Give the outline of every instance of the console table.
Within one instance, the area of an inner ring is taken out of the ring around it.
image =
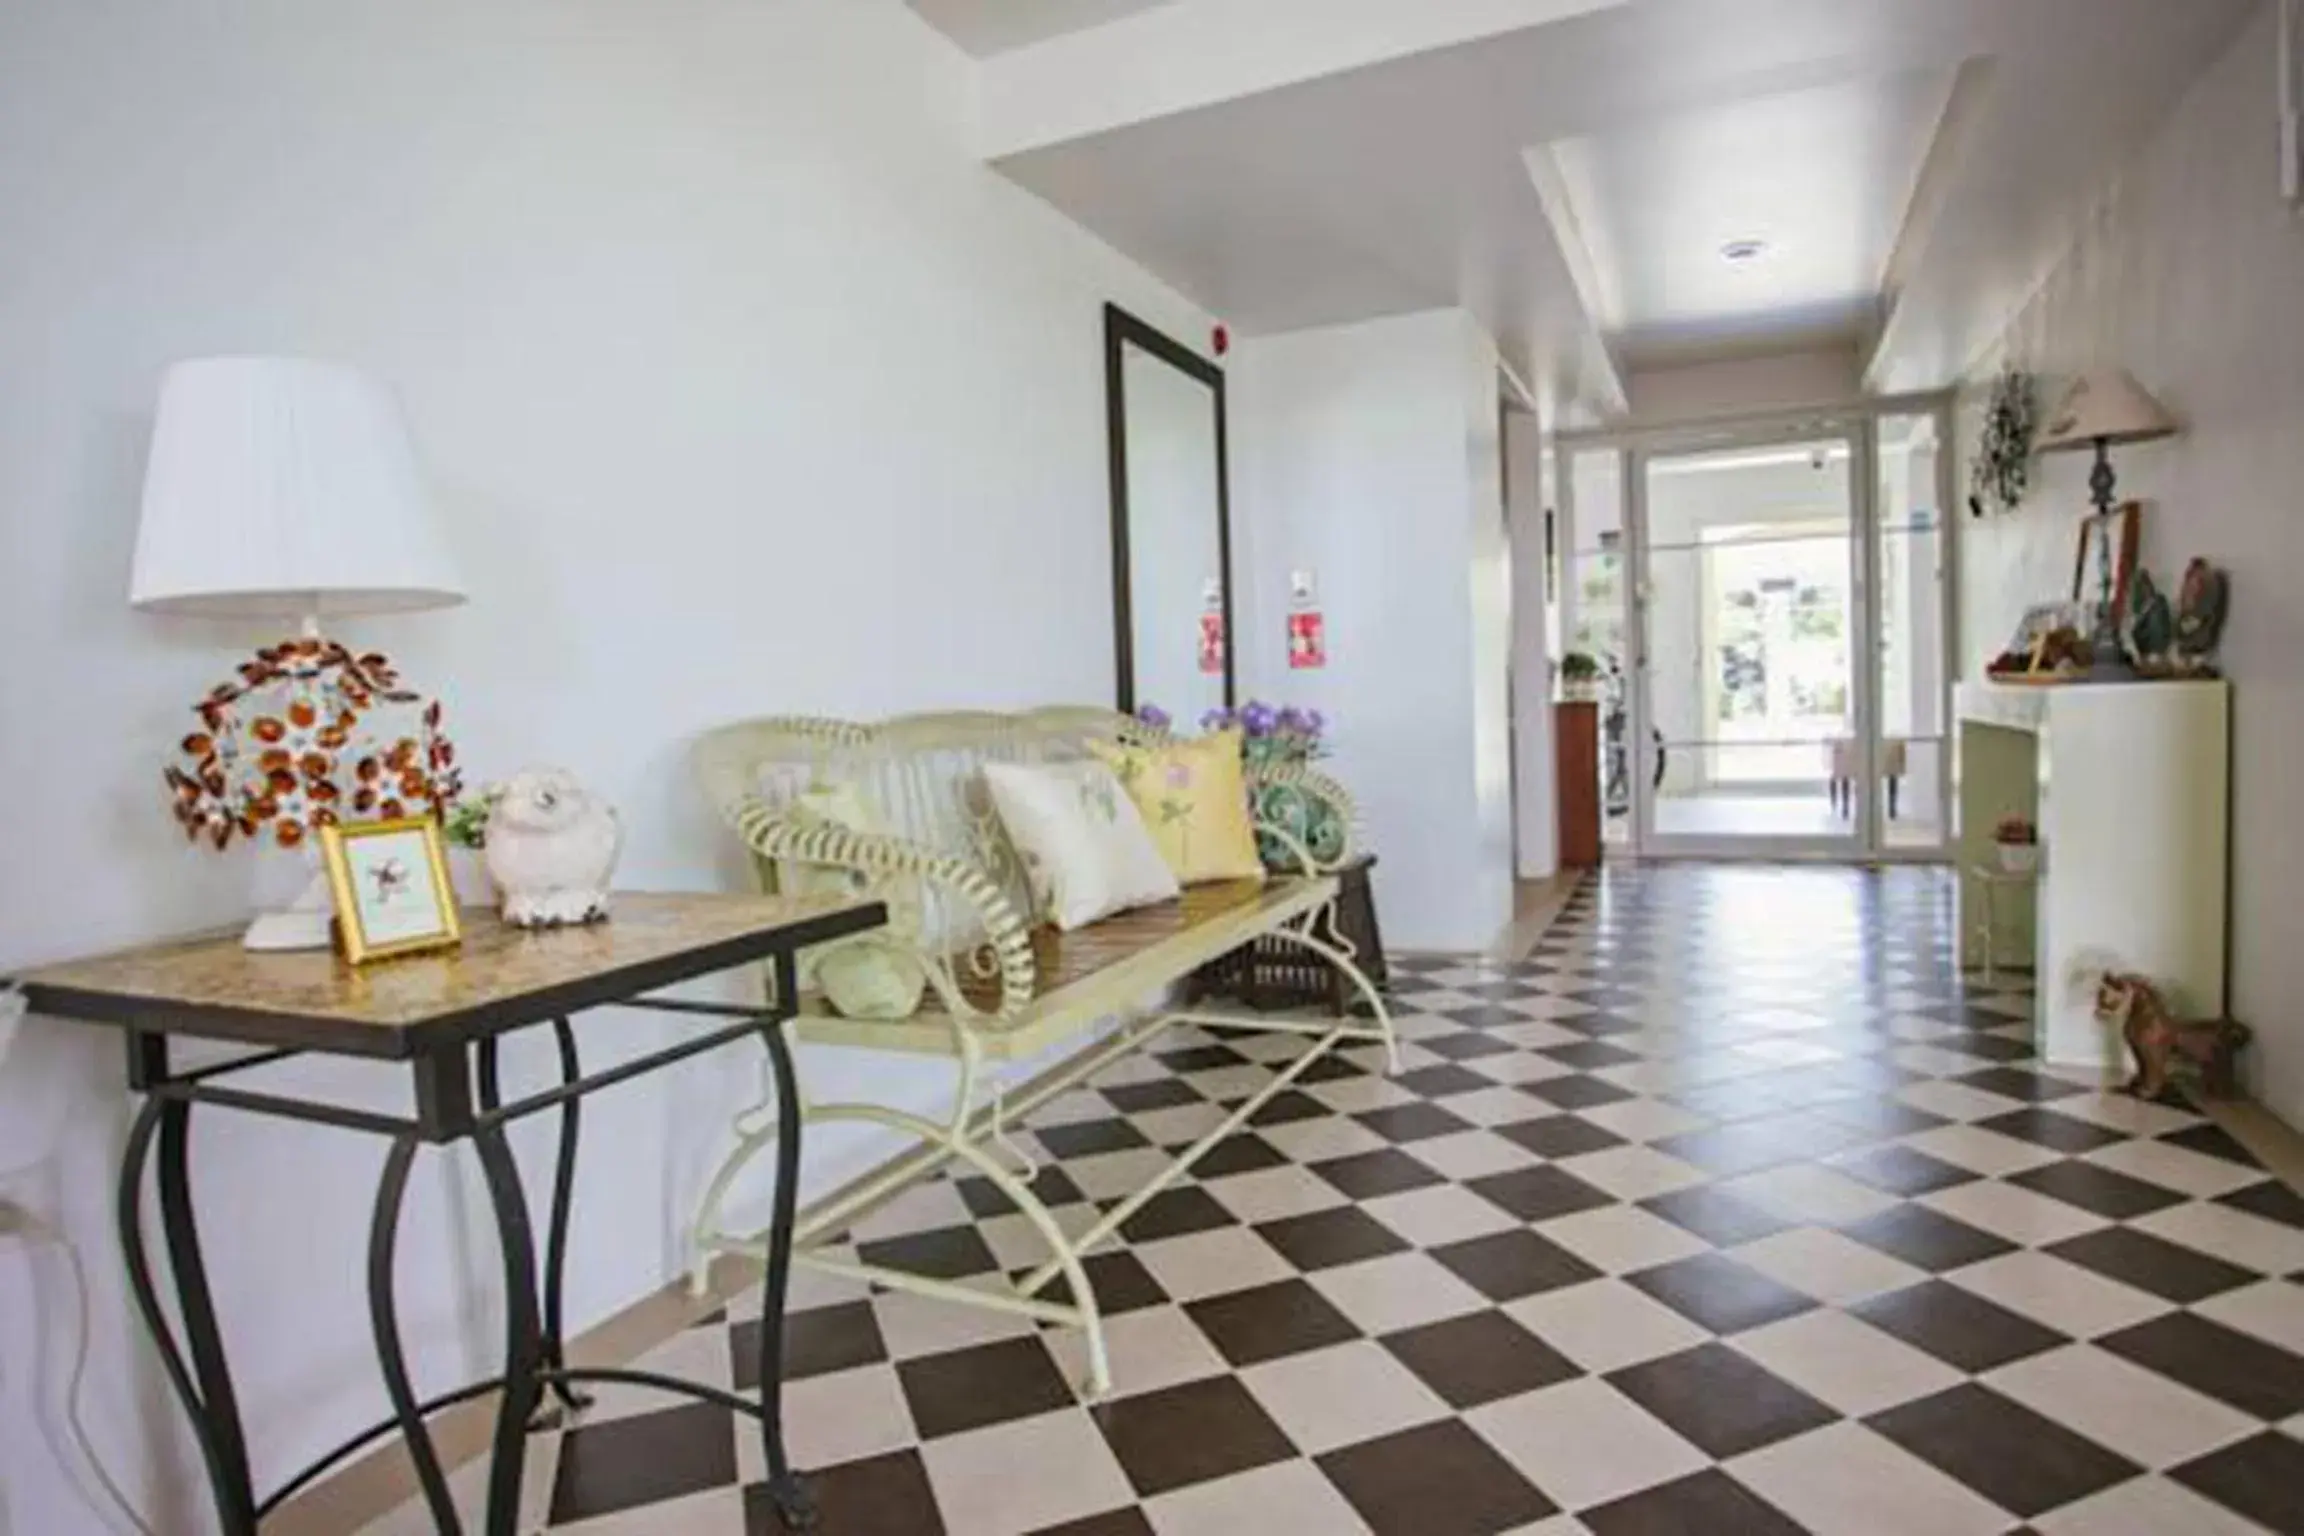
[[[353,969],[329,953],[248,953],[232,933],[51,967],[19,978],[35,1012],[125,1029],[129,1088],[145,1096],[123,1151],[118,1200],[119,1233],[134,1299],[199,1444],[222,1532],[252,1536],[261,1518],[333,1466],[397,1429],[404,1439],[427,1505],[441,1532],[462,1532],[425,1415],[499,1390],[485,1528],[491,1536],[514,1536],[526,1434],[545,1390],[576,1407],[580,1382],[624,1382],[710,1400],[761,1423],[772,1494],[787,1526],[813,1525],[814,1508],[783,1454],[780,1417],[781,1340],[800,1147],[800,1115],[781,1112],[757,1404],[716,1388],[640,1372],[566,1368],[561,1300],[581,1098],[721,1046],[754,1039],[766,1046],[781,1111],[797,1105],[787,1039],[798,949],[882,925],[885,909],[850,896],[774,897],[620,894],[607,924],[543,932],[508,929],[491,914],[468,913],[462,948]],[[272,1115],[390,1138],[373,1212],[366,1271],[373,1337],[393,1414],[257,1497],[227,1357],[207,1280],[191,1194],[188,1139],[195,1104]],[[396,1316],[392,1270],[400,1206],[417,1148],[471,1140],[480,1162],[503,1257],[507,1323],[502,1374],[422,1402],[412,1392]],[[398,1117],[229,1082],[234,1076],[307,1053],[392,1062],[408,1070],[413,1112]],[[710,1020],[680,1043],[584,1077],[571,1016],[604,1005],[650,1008]],[[511,1122],[556,1107],[561,1117],[541,1283],[528,1207],[504,1131]],[[506,1104],[498,1083],[498,1043],[507,1033],[549,1022],[557,1040],[561,1083]],[[765,961],[773,968],[772,1002],[762,1009],[649,995],[664,987]],[[156,1149],[160,1228],[184,1339],[168,1323],[145,1242],[144,1181]],[[168,1048],[177,1038],[235,1042],[260,1048],[233,1061],[174,1070]]]
[[[2223,680],[2190,680],[2032,686],[1965,682],[1956,689],[1959,846],[1964,910],[1959,941],[1963,969],[2015,962],[2035,967],[2035,1024],[2039,1054],[2049,1062],[2115,1073],[2121,1068],[2121,1041],[2093,1015],[2092,975],[2108,968],[2151,976],[2183,1017],[2218,1018],[2225,1008],[2231,689]],[[2041,840],[2039,879],[1997,892],[1992,942],[2011,951],[1985,956],[1983,928],[1968,917],[1986,900],[1978,870],[1993,861],[1992,825],[2005,814],[2034,820]]]

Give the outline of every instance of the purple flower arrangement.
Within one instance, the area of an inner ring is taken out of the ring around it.
[[[1274,707],[1261,701],[1251,701],[1237,711],[1220,708],[1203,713],[1199,723],[1203,731],[1216,731],[1238,726],[1249,741],[1280,740],[1300,749],[1293,755],[1308,757],[1318,755],[1327,723],[1320,711],[1289,706]],[[1292,755],[1284,752],[1273,756]]]
[[[1326,719],[1319,710],[1251,701],[1238,709],[1218,708],[1204,712],[1197,723],[1204,734],[1235,728],[1242,732],[1244,758],[1250,767],[1292,763],[1307,763],[1326,755]],[[1138,707],[1134,718],[1153,730],[1168,731],[1175,725],[1172,714],[1155,704],[1147,703]]]

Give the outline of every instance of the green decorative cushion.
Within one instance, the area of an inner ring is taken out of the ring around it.
[[[892,1020],[910,1017],[919,1007],[926,979],[917,961],[888,949],[869,937],[861,937],[827,946],[817,956],[815,981],[831,1005],[846,1018]]]
[[[917,1010],[927,981],[919,962],[893,949],[879,935],[862,935],[805,950],[798,958],[800,985],[818,989],[835,1010],[850,1018],[890,1020],[908,1017]],[[790,810],[795,821],[830,823],[867,836],[884,831],[883,824],[855,783],[842,781],[814,786],[797,796]],[[799,893],[840,892],[861,888],[860,878],[846,871],[801,866],[783,888]]]

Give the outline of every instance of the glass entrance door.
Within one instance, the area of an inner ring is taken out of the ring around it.
[[[1930,410],[1883,415],[1876,419],[1876,563],[1878,746],[1878,850],[1891,854],[1939,855],[1947,844],[1951,784],[1948,709],[1951,660],[1948,585],[1952,523],[1945,510],[1950,463],[1946,424],[1940,413]]]
[[[1855,855],[1869,847],[1876,756],[1867,726],[1872,680],[1868,662],[1864,525],[1858,490],[1868,482],[1869,441],[1858,425],[1777,440],[1635,455],[1635,614],[1640,628],[1638,694],[1649,731],[1633,733],[1644,758],[1636,822],[1643,851],[1664,855],[1794,853]]]
[[[1552,636],[1554,657],[1583,657],[1593,666],[1598,719],[1595,771],[1604,851],[1612,855],[1633,852],[1636,760],[1631,733],[1634,657],[1630,606],[1632,561],[1626,480],[1629,456],[1619,448],[1569,450],[1558,486],[1564,530],[1558,633]]]
[[[1585,653],[1600,672],[1598,787],[1609,853],[1631,855],[1931,859],[1945,856],[1951,827],[1950,681],[1954,642],[1955,493],[1948,399],[1911,397],[1791,420],[1564,441],[1555,467],[1563,525],[1553,654]]]

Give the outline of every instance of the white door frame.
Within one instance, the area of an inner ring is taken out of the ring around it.
[[[1659,427],[1565,432],[1554,437],[1561,517],[1562,595],[1569,598],[1576,544],[1572,457],[1578,451],[1613,450],[1619,454],[1628,698],[1627,730],[1632,747],[1632,850],[1637,857],[1941,863],[1951,855],[1954,766],[1949,735],[1954,672],[1959,658],[1958,537],[1951,392],[1874,398],[1811,410],[1781,411]],[[1756,448],[1835,438],[1850,446],[1851,687],[1858,766],[1850,836],[1708,837],[1658,834],[1654,825],[1654,755],[1647,599],[1649,590],[1648,467],[1653,460],[1695,452]],[[1881,524],[1878,435],[1882,417],[1933,414],[1937,428],[1937,513],[1942,529],[1943,575],[1937,586],[1944,651],[1938,717],[1947,733],[1938,750],[1936,781],[1938,841],[1934,846],[1889,847],[1879,780],[1882,662],[1876,595],[1880,578]]]

